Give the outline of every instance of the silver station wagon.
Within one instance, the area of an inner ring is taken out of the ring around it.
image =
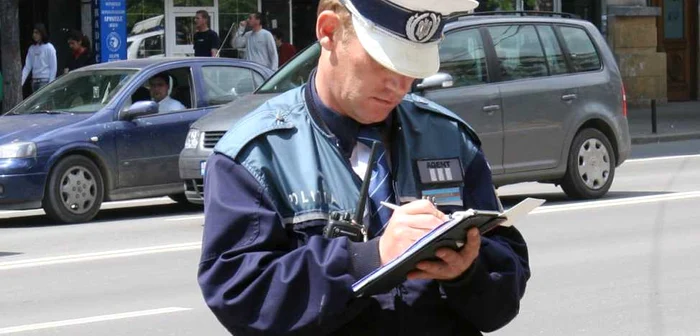
[[[617,167],[627,159],[631,146],[626,114],[626,98],[620,73],[613,55],[599,31],[591,23],[558,13],[546,15],[467,15],[456,18],[445,26],[445,37],[440,46],[441,68],[439,73],[428,78],[417,80],[412,91],[455,112],[474,128],[482,142],[482,147],[490,164],[496,186],[532,181],[559,184],[569,197],[579,199],[600,198],[610,189]],[[320,50],[319,44],[314,44],[303,51],[271,77],[253,94],[243,96],[202,118],[192,125],[179,161],[180,175],[185,182],[186,196],[190,202],[202,203],[204,166],[216,143],[234,123],[272,97],[305,83],[311,70],[316,66]]]

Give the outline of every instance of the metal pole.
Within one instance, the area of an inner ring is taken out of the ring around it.
[[[656,101],[657,100],[653,99],[651,101],[651,115],[652,129],[652,133],[655,134],[657,133],[657,110]]]

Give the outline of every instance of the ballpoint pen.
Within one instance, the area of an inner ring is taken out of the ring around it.
[[[400,206],[387,202],[381,201],[380,200],[380,204],[384,206],[393,210],[397,210]],[[434,205],[436,205],[435,198],[436,197],[431,196],[427,196],[422,199],[424,199],[429,201]]]
[[[382,201],[380,201],[380,204],[395,211],[396,210],[399,208],[400,208],[400,206],[390,203]],[[440,218],[440,211],[436,206],[435,208],[435,212],[434,214],[435,216]],[[451,218],[451,215],[448,215],[449,218]]]
[[[388,208],[393,210],[397,210],[400,206],[390,203],[382,201],[381,200],[380,204]]]

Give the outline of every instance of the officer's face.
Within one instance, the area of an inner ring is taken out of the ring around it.
[[[336,77],[338,81],[341,100],[346,105],[344,109],[347,115],[361,123],[366,124],[384,121],[390,113],[400,102],[410,89],[414,79],[391,71],[376,62],[365,50],[355,35],[339,42],[336,72]]]

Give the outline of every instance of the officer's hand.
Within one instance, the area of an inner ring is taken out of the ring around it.
[[[442,248],[437,251],[436,256],[442,261],[424,261],[417,264],[417,270],[408,274],[408,279],[425,279],[448,280],[452,280],[463,274],[472,264],[479,254],[480,242],[480,235],[477,228],[473,228],[467,232],[466,243],[458,252],[449,248]]]
[[[444,214],[437,209],[432,203],[426,200],[419,200],[407,204],[394,211],[384,233],[381,237],[379,243],[379,249],[382,266],[386,264],[404,252],[408,247],[446,219]]]

